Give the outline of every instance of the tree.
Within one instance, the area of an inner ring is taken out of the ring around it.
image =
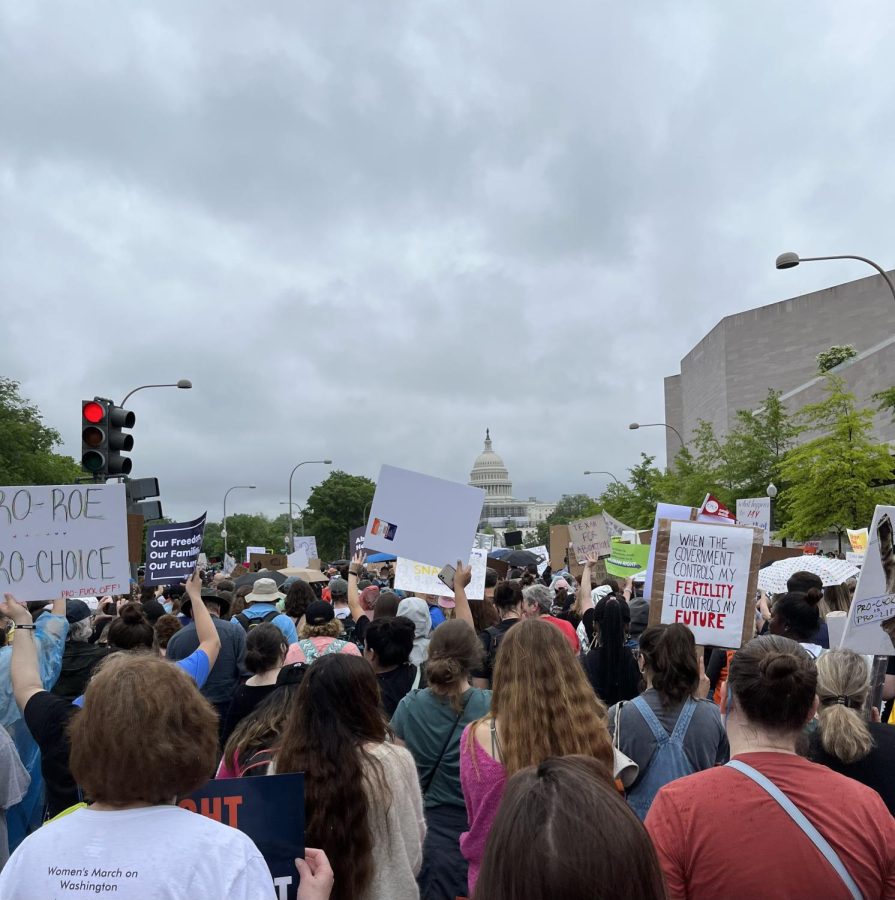
[[[821,374],[825,374],[837,366],[846,361],[857,356],[857,352],[853,346],[849,345],[834,345],[827,350],[817,354],[816,358],[818,365],[818,370]]]
[[[569,522],[599,514],[602,510],[600,504],[586,494],[579,493],[572,495],[563,495],[557,504],[554,510],[547,519],[547,525],[565,524]]]
[[[43,424],[39,410],[22,397],[19,392],[20,384],[14,380],[0,376],[0,484],[11,485],[32,485],[73,483],[84,474],[76,461],[68,456],[58,454],[53,450],[62,442],[58,431]]]
[[[316,536],[318,551],[323,559],[332,560],[342,555],[346,550],[350,530],[366,525],[366,514],[375,492],[375,483],[366,477],[351,475],[338,470],[330,473],[329,477],[311,491],[305,510],[306,531]]]
[[[895,419],[895,387],[891,387],[873,395],[873,399],[878,402],[878,411],[887,411],[891,413],[894,421]]]
[[[262,514],[234,514],[227,517],[228,545],[229,553],[242,562],[246,546],[262,546],[277,552],[283,552],[287,549],[285,537],[288,533],[288,517],[284,512],[273,520]],[[207,522],[203,540],[203,552],[210,556],[219,556],[223,554],[224,544],[222,533],[222,523]]]
[[[628,483],[620,485],[614,482],[608,486],[599,499],[600,504],[609,514],[636,529],[650,528],[653,524],[657,503],[667,499],[665,491],[667,487],[666,478],[654,464],[655,457],[642,453],[640,463],[629,470]]]
[[[826,379],[826,399],[801,409],[797,415],[800,433],[817,435],[788,452],[779,467],[787,486],[781,494],[781,504],[789,519],[780,533],[798,540],[804,540],[834,529],[841,534],[845,528],[858,528],[870,523],[876,503],[886,502],[893,494],[872,486],[893,480],[893,462],[887,447],[874,442],[870,436],[874,412],[857,407],[855,396],[847,391],[842,377],[827,374]]]

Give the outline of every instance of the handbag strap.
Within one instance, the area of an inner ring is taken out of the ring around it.
[[[421,791],[424,796],[429,788],[441,763],[455,731],[462,717],[470,698],[468,696],[463,703],[447,735],[437,760],[425,779],[425,783],[421,785]]]
[[[764,775],[740,760],[734,759],[727,763],[728,767],[736,769],[752,780],[773,798],[799,827],[832,866],[855,900],[863,900],[863,895],[836,852],[818,830],[780,788]]]

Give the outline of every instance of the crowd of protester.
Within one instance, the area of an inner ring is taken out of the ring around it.
[[[632,581],[594,584],[595,560],[578,573],[487,568],[484,600],[466,598],[471,569],[458,561],[452,594],[440,597],[396,591],[391,567],[369,567],[361,553],[311,583],[262,571],[241,588],[224,572],[196,574],[184,585],[137,589],[128,597],[21,604],[8,593],[0,609],[0,898],[95,897],[90,872],[133,873],[115,886],[116,897],[277,897],[268,866],[253,842],[239,831],[175,804],[210,778],[260,777],[304,773],[305,854],[296,860],[300,900],[413,900],[577,898],[895,898],[895,733],[886,710],[870,709],[869,659],[830,645],[825,615],[848,608],[848,590],[823,589],[816,576],[797,572],[783,594],[756,603],[755,636],[736,651],[698,647],[684,625],[649,624],[650,606]],[[895,696],[895,670],[890,670],[883,698]]]

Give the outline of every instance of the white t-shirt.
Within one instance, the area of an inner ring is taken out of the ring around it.
[[[188,897],[218,897],[230,900],[275,900],[276,894],[268,866],[253,842],[239,830],[175,806],[159,806],[120,811],[95,811],[85,807],[38,829],[18,847],[0,874],[0,896],[5,900],[34,900],[39,897],[60,900],[89,900],[105,896],[123,900],[179,900]]]

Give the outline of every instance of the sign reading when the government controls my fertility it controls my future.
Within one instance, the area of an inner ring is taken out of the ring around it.
[[[650,624],[682,623],[692,631],[697,644],[737,649],[751,635],[757,579],[763,538],[761,529],[662,519],[655,539],[656,549]]]
[[[146,563],[144,583],[148,585],[169,585],[183,583],[189,578],[196,566],[201,549],[206,519],[206,512],[198,518],[188,523],[174,523],[150,526],[147,530]]]
[[[122,483],[100,485],[20,486],[0,487],[0,592],[10,592],[23,601],[48,600],[63,593],[67,596],[99,596],[127,592],[130,574],[128,558],[125,488]]]

